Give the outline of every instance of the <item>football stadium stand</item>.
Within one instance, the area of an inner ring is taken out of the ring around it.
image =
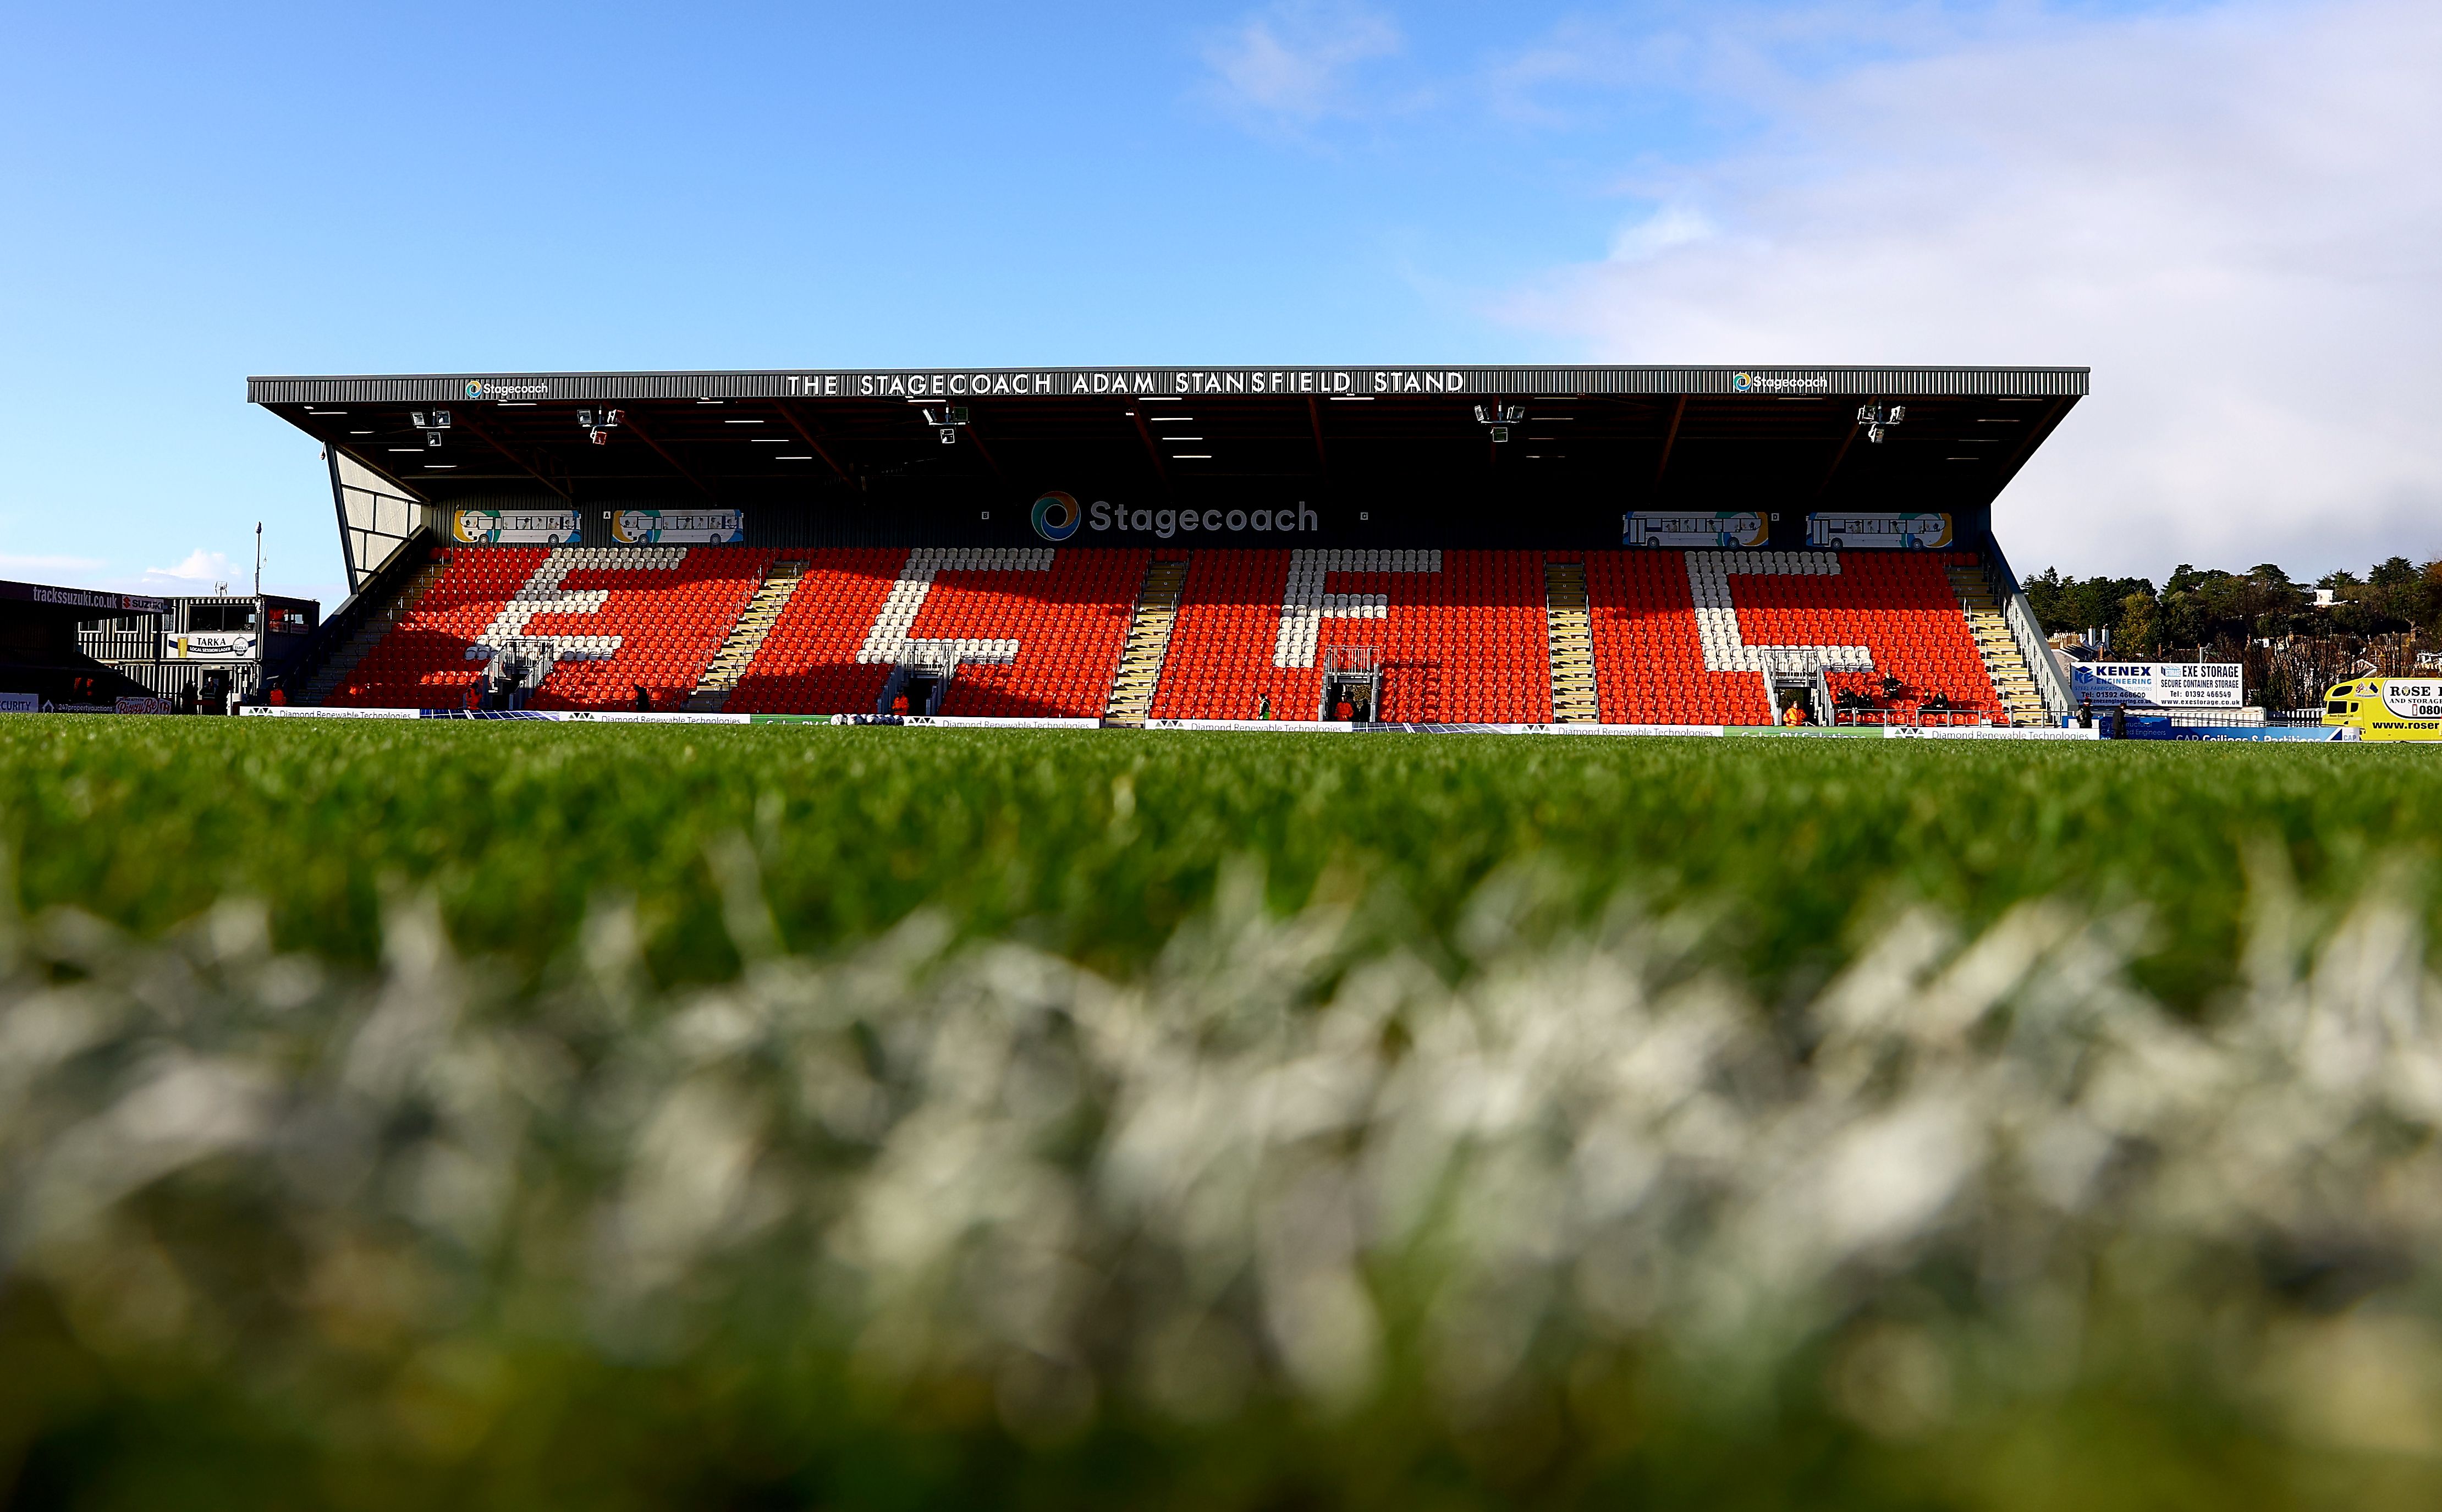
[[[296,665],[301,701],[451,709],[492,701],[534,708],[1098,720],[1109,724],[1257,719],[1427,724],[2046,723],[2068,702],[1990,525],[1993,500],[2087,390],[2085,369],[1716,370],[1601,368],[681,373],[252,379],[251,396],[324,442],[353,592]]]
[[[1141,660],[1142,719],[1326,719],[1324,674],[1334,649],[1370,649],[1379,703],[1361,712],[1387,723],[1538,723],[1552,720],[1557,675],[1549,585],[1576,580],[1599,720],[1611,723],[1768,724],[1782,718],[1775,674],[1799,694],[1810,720],[2007,719],[2011,713],[1951,575],[1977,571],[1969,553],[1597,551],[1560,556],[1510,551],[1196,550],[1156,562],[1147,551],[1097,548],[866,548],[765,551],[724,546],[545,549],[461,545],[439,549],[314,696],[337,705],[462,708],[508,663],[536,708],[633,708],[639,686],[656,710],[682,707],[770,584],[788,592],[719,705],[730,712],[1092,718],[1121,709],[1141,591],[1152,586],[1163,630]]]

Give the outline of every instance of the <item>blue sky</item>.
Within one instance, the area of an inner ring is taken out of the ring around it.
[[[0,200],[18,234],[0,238],[1,576],[173,588],[246,572],[253,521],[266,522],[269,587],[339,596],[329,498],[312,444],[241,401],[247,373],[1012,363],[1503,360],[2093,362],[2097,392],[2005,500],[2001,525],[2019,565],[2163,574],[2178,559],[2320,571],[2383,554],[2442,555],[2431,376],[2442,196],[2434,186],[2442,36],[2430,5],[1786,4],[1782,5],[1079,7],[0,8]],[[2315,398],[2396,367],[2377,396]]]

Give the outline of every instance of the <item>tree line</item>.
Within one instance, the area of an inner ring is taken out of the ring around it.
[[[2419,648],[2432,649],[2442,628],[2442,559],[2420,564],[2394,556],[2360,574],[2338,570],[2310,584],[2296,583],[2275,563],[2235,573],[2180,565],[2159,590],[2149,578],[2098,576],[2082,580],[2050,568],[2022,583],[2030,604],[2047,635],[2106,631],[2110,657],[2133,661],[2200,659],[2245,664],[2251,701],[2282,708],[2311,705],[2330,684],[2365,669],[2393,677],[2412,674]],[[2330,590],[2331,603],[2319,606],[2315,589]]]

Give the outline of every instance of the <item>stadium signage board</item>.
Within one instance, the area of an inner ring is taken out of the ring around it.
[[[1709,513],[1635,512],[1622,515],[1622,544],[1630,546],[1713,549],[1741,549],[1759,547],[1766,542],[1770,531],[1764,516],[1753,511],[1724,511]]]
[[[1272,509],[1151,508],[1097,501],[1084,509],[1084,524],[1097,533],[1147,534],[1165,540],[1178,534],[1238,534],[1249,532],[1312,532],[1321,530],[1322,515],[1303,501]],[[1075,533],[1074,514],[1064,534],[1055,535],[1057,512],[1043,510],[1038,503],[1035,529],[1048,539],[1065,539]]]
[[[1954,518],[1948,513],[1853,512],[1810,514],[1808,518],[1808,545],[1818,548],[1936,550],[1949,547],[1954,537]]]
[[[944,370],[786,374],[789,396],[879,398],[1011,396],[1097,396],[1192,397],[1215,395],[1353,396],[1471,393],[1465,371],[1395,369],[1120,369],[959,372]]]
[[[2083,663],[2072,665],[2071,694],[2081,701],[2103,706],[2128,704],[2166,707],[2240,708],[2244,701],[2243,668],[2235,664],[2172,663],[2168,664]]]
[[[40,713],[41,703],[39,696],[30,693],[9,692],[0,692],[0,713]]]
[[[611,514],[611,534],[615,542],[628,545],[689,543],[702,544],[740,544],[745,539],[745,521],[742,510],[690,510],[620,509]]]
[[[1152,364],[1093,367],[551,373],[254,377],[248,380],[249,400],[263,404],[635,401],[763,398],[802,400],[1225,396],[1356,399],[1410,396],[1728,395],[1805,398],[1848,395],[1897,398],[1949,396],[2077,398],[2088,392],[2090,373],[2084,368],[1907,367],[1822,366],[1763,370],[1707,366],[1561,366],[1379,365],[1236,367]]]
[[[1831,386],[1829,375],[1820,373],[1806,375],[1768,374],[1740,371],[1732,374],[1731,385],[1733,392],[1740,393],[1794,394],[1801,395],[1829,393]]]
[[[183,660],[245,661],[254,659],[257,654],[257,636],[251,632],[194,632],[174,635],[171,639],[171,659]]]
[[[572,509],[514,511],[465,509],[451,513],[452,538],[461,544],[570,544],[579,539],[579,512]]]
[[[162,614],[168,611],[168,603],[159,597],[55,587],[45,585],[0,581],[0,597],[50,606],[98,610],[115,613],[142,614]]]

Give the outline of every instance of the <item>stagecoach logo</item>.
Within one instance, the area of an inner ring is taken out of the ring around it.
[[[1734,392],[1741,393],[1756,392],[1773,393],[1795,392],[1829,392],[1829,376],[1796,377],[1777,377],[1756,374],[1741,371],[1733,373],[1731,381]]]
[[[1032,506],[1031,518],[1034,530],[1041,537],[1053,542],[1065,541],[1076,533],[1082,521],[1082,511],[1076,500],[1066,492],[1052,491],[1039,498]]]
[[[516,398],[537,398],[548,396],[550,387],[545,383],[508,384],[486,380],[468,379],[464,386],[463,392],[467,400]]]

